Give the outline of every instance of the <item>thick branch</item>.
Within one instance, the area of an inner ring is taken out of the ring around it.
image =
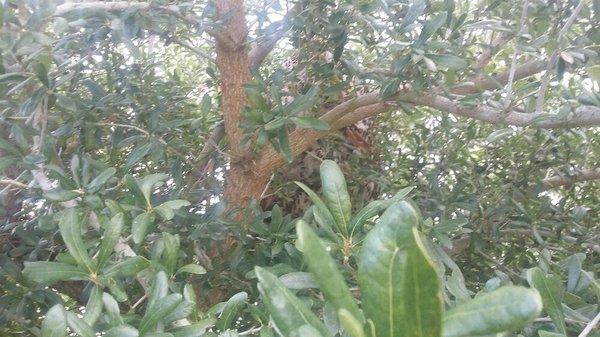
[[[128,9],[132,9],[145,10],[150,7],[150,2],[124,1],[116,1],[112,2],[98,1],[92,1],[90,2],[68,2],[57,6],[53,16],[61,16],[73,11],[78,10],[101,10],[111,12],[122,11]]]
[[[547,189],[559,187],[564,186],[569,186],[581,182],[593,180],[600,180],[600,168],[593,169],[589,169],[581,170],[572,174],[566,175],[556,175],[542,180],[543,187]]]

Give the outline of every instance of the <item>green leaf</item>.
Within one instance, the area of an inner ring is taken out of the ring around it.
[[[280,150],[281,153],[288,163],[291,163],[293,159],[293,156],[289,142],[288,133],[286,129],[286,128],[279,129],[277,140],[278,139]]]
[[[147,175],[137,181],[138,186],[148,205],[150,205],[151,197],[154,187],[159,183],[165,180],[169,177],[167,174],[159,173]]]
[[[81,195],[78,192],[70,190],[65,190],[59,187],[58,187],[51,190],[44,192],[43,194],[46,199],[53,202],[63,202],[71,200]]]
[[[90,293],[88,301],[85,308],[85,313],[83,319],[86,323],[92,326],[96,323],[102,312],[103,303],[102,302],[102,292],[99,286],[94,285]]]
[[[538,317],[542,308],[542,304],[540,296],[536,290],[515,286],[505,286],[491,292],[483,294],[470,301],[462,303],[445,313],[443,320],[443,337],[463,337],[479,335],[484,335],[516,330]]]
[[[414,0],[413,3],[404,16],[400,27],[402,28],[406,27],[411,24],[422,14],[426,7],[426,2],[423,0]]]
[[[69,328],[80,337],[94,337],[96,336],[95,332],[90,325],[88,325],[85,321],[81,319],[75,314],[71,312],[67,312],[66,315]]]
[[[463,69],[468,67],[468,62],[464,59],[454,55],[448,54],[443,54],[439,55],[435,54],[426,54],[426,56],[438,65],[441,65],[450,69]]]
[[[378,337],[411,336],[439,336],[441,331],[442,295],[439,278],[432,262],[421,242],[416,227],[420,220],[418,211],[407,202],[403,201],[389,207],[382,216],[378,224],[369,232],[362,247],[358,264],[358,279],[361,290],[364,314],[373,321]]]
[[[81,229],[80,219],[75,208],[67,208],[64,212],[59,222],[59,229],[64,242],[67,249],[76,262],[90,272],[94,270],[92,262],[88,254],[84,243],[82,239],[83,235]]]
[[[320,174],[323,192],[324,201],[331,213],[337,225],[337,228],[343,235],[348,236],[348,228],[352,210],[352,206],[350,201],[350,197],[347,191],[346,181],[342,172],[338,165],[334,161],[328,160],[324,160],[320,167]]]
[[[259,281],[258,287],[266,307],[271,316],[272,320],[278,331],[284,336],[289,336],[295,331],[306,325],[312,326],[323,336],[329,336],[328,330],[318,318],[293,294],[281,283],[277,277],[264,269],[260,267],[255,267],[255,272]]]
[[[286,125],[289,121],[289,119],[284,117],[277,117],[266,124],[264,125],[264,129],[268,131],[271,131],[279,129]]]
[[[97,256],[97,269],[101,268],[106,262],[112,253],[114,248],[118,241],[120,237],[122,229],[124,225],[124,213],[117,213],[110,221],[106,229],[103,234],[102,241],[99,252]]]
[[[539,337],[566,337],[566,335],[558,333],[551,332],[542,330],[538,330],[538,333]]]
[[[177,259],[178,255],[180,242],[179,241],[179,235],[173,235],[163,231],[164,251],[165,265],[167,269],[171,275],[175,272],[175,268],[177,263]]]
[[[536,267],[528,270],[527,277],[529,284],[536,289],[540,293],[544,310],[550,317],[560,333],[566,334],[565,316],[561,305],[564,291],[561,279],[559,275],[547,276],[540,268]]]
[[[184,266],[180,268],[179,268],[176,274],[183,273],[195,274],[199,275],[207,273],[206,272],[205,268],[197,264],[188,264]]]
[[[346,310],[357,319],[364,322],[364,319],[359,309],[346,284],[344,277],[340,272],[335,261],[331,257],[324,246],[320,243],[320,239],[304,221],[300,220],[297,224],[297,247],[303,254],[304,259],[314,279],[319,286],[325,297],[334,307],[336,312],[342,309]]]
[[[309,109],[317,103],[317,97],[318,87],[314,85],[304,94],[297,96],[293,101],[286,105],[285,110],[288,115],[295,115],[299,113]]]
[[[154,222],[155,218],[154,214],[150,212],[145,212],[140,214],[135,217],[132,223],[132,228],[131,230],[133,238],[134,243],[137,244],[141,243],[145,239],[148,232],[151,226]]]
[[[494,143],[499,140],[503,139],[510,136],[514,134],[514,130],[511,128],[503,128],[494,131],[487,136],[486,141],[490,143]]]
[[[398,192],[392,198],[385,200],[376,200],[371,202],[366,206],[361,209],[358,213],[351,218],[350,223],[350,233],[352,233],[359,230],[363,228],[365,222],[370,219],[379,214],[393,204],[399,202],[407,196],[413,189],[413,187],[409,187],[402,189]]]
[[[109,266],[103,270],[103,274],[107,277],[111,278],[118,277],[127,277],[136,275],[139,272],[149,267],[150,263],[147,259],[141,256],[135,256],[126,259],[118,263]]]
[[[67,323],[66,312],[64,308],[61,304],[55,304],[46,314],[46,316],[42,322],[41,329],[41,337],[67,337]]]
[[[179,294],[172,294],[163,298],[159,301],[153,303],[153,305],[148,307],[145,314],[141,320],[139,326],[139,332],[143,335],[158,324],[158,322],[175,310],[175,309],[179,304],[182,300],[182,296]]]
[[[340,309],[338,312],[339,319],[342,326],[346,332],[348,332],[351,337],[366,337],[366,335],[363,328],[363,324],[355,317],[348,311],[344,309]]]
[[[125,168],[129,169],[137,163],[145,156],[149,153],[152,147],[152,142],[147,142],[142,145],[135,148],[130,154],[126,160],[125,164]]]
[[[427,40],[439,29],[443,26],[446,21],[448,13],[446,12],[441,12],[432,19],[426,23],[423,27],[418,41],[421,43]]]
[[[102,293],[102,301],[104,305],[105,311],[107,315],[109,325],[114,326],[123,325],[123,320],[120,314],[119,306],[117,302],[111,295],[107,293]]]
[[[149,296],[148,301],[148,307],[152,307],[155,303],[166,296],[169,288],[168,283],[168,277],[164,271],[159,271],[155,276],[154,280],[151,287]]]
[[[112,328],[108,330],[104,336],[105,337],[138,337],[139,333],[137,329],[128,325],[121,325]]]
[[[331,213],[325,204],[318,195],[307,186],[300,182],[294,182],[308,195],[314,205],[313,206],[313,212],[315,219],[320,226],[325,230],[332,239],[337,240],[337,238],[332,229],[337,225]]]
[[[401,84],[401,79],[397,78],[388,81],[382,84],[380,91],[380,94],[383,99],[385,99],[389,98],[393,96],[398,92],[400,84]]]
[[[222,331],[233,328],[232,324],[234,321],[235,316],[241,309],[245,304],[248,297],[248,294],[244,292],[240,292],[231,297],[225,304],[225,306],[216,324],[216,328]]]
[[[179,200],[174,200],[168,201],[154,208],[154,211],[158,213],[160,216],[166,220],[171,220],[174,216],[174,210],[176,210],[182,207],[191,205],[190,204],[190,202],[186,200],[181,200],[177,199]]]
[[[86,186],[86,191],[90,193],[94,193],[98,192],[103,185],[116,173],[116,169],[111,167],[103,171]]]
[[[42,261],[35,262],[24,262],[25,267],[22,274],[28,279],[41,284],[50,285],[60,281],[73,280],[87,280],[89,275],[75,266],[63,263]]]
[[[301,128],[314,129],[320,131],[326,131],[330,129],[330,126],[325,122],[320,120],[320,119],[312,117],[292,117],[291,119],[294,123],[297,126]]]
[[[311,273],[303,272],[291,272],[293,273],[288,273],[280,276],[279,278],[282,283],[287,287],[285,288],[296,290],[300,289],[319,288],[319,287]]]
[[[172,331],[174,337],[199,337],[203,336],[207,329],[215,325],[215,321],[213,318],[209,318],[196,323],[192,324],[188,326],[182,327]]]

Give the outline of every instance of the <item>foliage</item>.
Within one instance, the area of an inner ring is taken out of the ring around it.
[[[540,292],[544,315],[530,322],[534,314],[511,316],[494,332],[509,330],[524,336],[578,335],[598,315],[599,183],[593,174],[600,165],[599,125],[599,1],[306,1],[245,1],[247,34],[230,34],[235,13],[219,13],[221,7],[238,1],[187,1],[75,2],[56,0],[0,0],[0,335],[62,336],[66,334],[131,336],[272,335],[286,327],[301,335],[368,335],[386,325],[376,285],[383,280],[375,263],[391,252],[378,250],[377,238],[406,252],[407,261],[387,262],[403,281],[387,295],[393,295],[398,320],[409,322],[394,328],[414,331],[415,287],[404,275],[418,276],[435,296],[419,297],[431,318],[427,334],[453,336],[491,332],[484,316],[470,316],[471,330],[451,317],[461,310],[534,293],[518,287],[526,284]],[[248,53],[247,83],[225,78],[222,59],[226,52]],[[241,86],[238,120],[225,112],[231,103],[225,83]],[[281,294],[311,322],[308,327],[295,315],[271,308]],[[348,136],[357,121],[369,117],[362,144]],[[231,206],[232,196],[248,197],[247,193],[260,200]],[[417,213],[406,222],[398,207]],[[231,125],[243,138],[236,148]],[[416,263],[422,267],[413,273],[403,273]],[[543,123],[568,123],[555,128]],[[256,180],[259,188],[245,188]]]

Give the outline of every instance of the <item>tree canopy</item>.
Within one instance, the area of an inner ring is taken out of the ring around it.
[[[599,319],[600,284],[597,278],[600,249],[600,1],[596,0],[372,0],[324,1],[298,0],[118,1],[0,0],[0,335],[66,336],[67,332],[81,336],[276,336],[490,336],[517,332],[525,337],[594,336]],[[473,310],[482,312],[466,321],[456,318]],[[501,312],[483,310],[497,304],[509,308]]]

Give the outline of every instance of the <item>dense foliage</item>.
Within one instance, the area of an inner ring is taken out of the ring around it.
[[[0,334],[4,336],[148,336],[457,336],[599,336],[600,203],[600,0],[460,1],[456,0],[298,1],[219,0],[215,1],[116,1],[0,0]]]

